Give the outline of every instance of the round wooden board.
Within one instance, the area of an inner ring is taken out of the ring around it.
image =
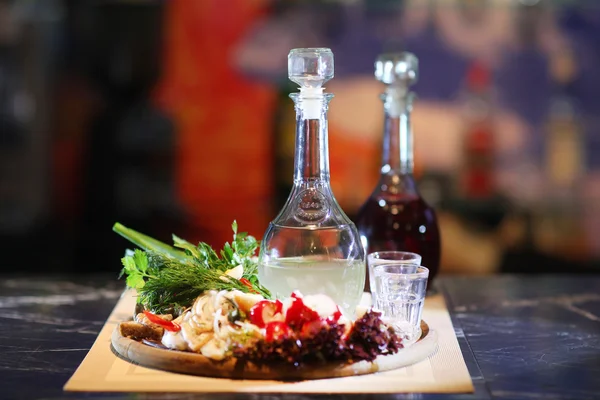
[[[119,356],[130,362],[146,367],[168,371],[210,377],[241,379],[282,380],[299,380],[332,378],[367,374],[395,369],[413,364],[424,359],[434,352],[437,347],[437,333],[429,328],[426,323],[422,321],[422,329],[423,333],[420,339],[409,347],[401,349],[396,354],[380,356],[372,362],[363,361],[351,364],[345,364],[334,363],[327,365],[297,368],[278,365],[272,368],[265,366],[258,366],[252,363],[238,363],[236,359],[231,358],[223,361],[216,361],[195,353],[157,348],[122,336],[117,327],[113,333],[111,340],[113,348]]]

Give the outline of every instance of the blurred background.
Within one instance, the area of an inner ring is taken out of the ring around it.
[[[110,231],[116,221],[166,241],[173,232],[192,241],[205,241],[220,248],[231,236],[230,223],[236,218],[241,230],[260,237],[285,200],[291,184],[294,143],[294,109],[288,93],[296,90],[287,79],[287,53],[293,47],[330,47],[336,56],[336,77],[326,88],[335,95],[329,110],[331,181],[337,200],[352,218],[373,189],[379,174],[383,116],[380,84],[373,79],[373,61],[380,52],[409,50],[420,58],[420,78],[414,112],[416,173],[422,194],[438,210],[443,241],[441,273],[483,274],[507,272],[600,272],[600,5],[597,1],[553,0],[136,0],[0,0],[0,249],[6,271],[79,272],[117,271],[127,242]],[[493,167],[473,186],[465,183],[472,157],[486,157]]]

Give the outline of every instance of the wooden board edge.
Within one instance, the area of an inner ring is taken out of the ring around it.
[[[362,361],[350,364],[343,364],[335,363],[328,365],[297,368],[278,365],[275,369],[250,363],[245,363],[233,358],[222,361],[216,361],[196,353],[173,350],[166,350],[150,346],[121,335],[117,326],[111,335],[111,343],[114,350],[120,357],[129,362],[149,368],[198,376],[235,379],[292,381],[334,378],[361,375],[392,370],[413,364],[426,358],[437,349],[437,332],[433,331],[423,320],[422,325],[423,336],[418,341],[409,347],[401,350],[396,354],[380,356],[372,362]]]

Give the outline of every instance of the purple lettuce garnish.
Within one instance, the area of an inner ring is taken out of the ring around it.
[[[298,368],[307,365],[316,365],[334,362],[345,363],[363,361],[373,361],[377,356],[396,353],[403,347],[402,342],[393,329],[382,322],[380,313],[370,310],[357,320],[347,337],[344,337],[345,327],[334,322],[323,322],[322,326],[308,336],[303,336],[297,332],[285,338],[270,342],[260,339],[253,343],[240,344],[233,347],[233,354],[238,360],[268,365],[279,364],[287,364]]]

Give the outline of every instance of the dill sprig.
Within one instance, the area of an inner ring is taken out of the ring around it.
[[[267,298],[271,297],[270,292],[259,283],[257,274],[258,266],[254,256],[258,247],[256,239],[246,233],[237,233],[237,224],[234,220],[232,227],[234,233],[232,243],[225,244],[219,255],[207,243],[200,243],[196,246],[185,240],[173,235],[174,247],[125,227],[118,223],[112,229],[145,250],[136,249],[131,255],[125,256],[122,260],[123,268],[120,276],[126,275],[126,285],[138,291],[138,300],[145,308],[157,313],[170,313],[179,314],[181,310],[191,306],[194,300],[204,292],[210,290],[239,290],[245,292],[256,292]],[[251,287],[226,274],[227,270],[243,265],[243,277],[251,283]]]

